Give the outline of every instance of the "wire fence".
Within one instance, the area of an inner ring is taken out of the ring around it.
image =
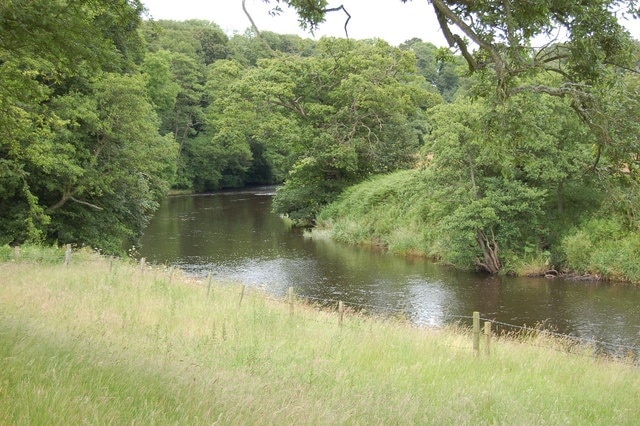
[[[479,316],[478,320],[491,323],[491,332],[500,335],[515,337],[525,342],[559,351],[594,357],[608,357],[620,362],[640,366],[640,346],[612,342],[593,338],[576,336],[557,332],[544,328],[513,324]],[[407,309],[351,301],[347,302],[341,300],[295,294],[296,301],[301,301],[310,305],[322,307],[324,309],[336,309],[340,307],[377,316],[398,317],[406,318]],[[468,321],[475,319],[472,315],[452,314],[446,313],[441,316],[442,324],[430,324],[429,327],[434,328],[454,324],[469,327]],[[64,264],[67,265],[71,262],[72,250],[70,245],[65,245]],[[12,255],[18,259],[21,255],[20,247],[16,247]],[[552,338],[547,340],[527,339],[527,337],[546,336]],[[143,257],[140,261],[141,270],[146,269],[146,261]],[[278,298],[272,295],[265,294],[265,297],[282,302],[282,298]],[[246,287],[242,286],[241,303]],[[291,297],[294,291],[290,288],[287,297]],[[210,272],[208,279],[210,288],[212,275]],[[171,267],[171,278],[173,275],[173,267]]]
[[[567,353],[596,358],[608,358],[619,362],[636,366],[640,366],[640,346],[612,342],[599,339],[569,335],[544,328],[513,324],[491,318],[479,316],[478,320],[491,323],[491,332],[499,336],[507,336],[529,344]],[[341,306],[347,310],[390,318],[404,318],[409,320],[406,309],[351,301],[346,302],[339,299],[326,298],[301,294],[295,294],[295,300],[316,307],[329,310],[336,310]],[[456,325],[471,328],[469,322],[473,320],[473,315],[454,314],[446,313],[441,315],[441,324],[428,324],[426,327],[437,328],[449,325]],[[283,302],[283,295],[277,296],[264,293],[265,298]],[[295,293],[293,288],[288,288],[289,292],[284,295],[285,301]],[[533,339],[539,336],[546,336],[550,339]],[[245,290],[245,285],[242,286],[241,303]],[[210,284],[213,275],[209,273],[208,278]],[[144,268],[144,258],[140,265]],[[426,326],[418,324],[413,323],[417,326]],[[293,300],[289,300],[292,305]]]
[[[492,323],[492,332],[499,336],[503,336],[513,338],[525,343],[566,353],[595,358],[607,358],[630,365],[640,366],[640,346],[611,342],[593,338],[570,335],[543,328],[524,325],[519,325],[480,316],[480,321]],[[295,294],[296,302],[300,302],[323,309],[332,310],[338,309],[339,304],[343,304],[345,308],[357,312],[390,318],[402,318],[406,313],[406,309],[356,302],[346,302],[342,300]],[[449,325],[456,325],[471,329],[473,315],[447,314],[442,315],[442,324],[431,324],[423,327],[440,328]],[[539,336],[545,336],[551,339],[534,339]],[[282,298],[271,296],[273,300],[282,301]]]

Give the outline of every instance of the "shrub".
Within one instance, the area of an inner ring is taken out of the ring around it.
[[[640,256],[640,235],[630,230],[626,230],[617,216],[609,218],[594,218],[589,220],[562,239],[561,246],[566,257],[566,267],[580,273],[601,275],[604,279],[636,282],[640,282],[640,266],[637,261]]]

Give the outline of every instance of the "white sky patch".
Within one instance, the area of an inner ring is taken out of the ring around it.
[[[349,37],[355,39],[380,38],[397,45],[414,37],[442,46],[447,45],[441,33],[431,6],[428,2],[415,0],[404,4],[397,0],[343,0],[339,2],[329,2],[330,7],[344,5],[351,16],[348,26]],[[198,19],[216,22],[227,34],[242,33],[250,27],[250,23],[243,11],[242,0],[142,0],[154,20],[166,19],[177,20]],[[295,34],[307,38],[318,39],[323,36],[345,37],[344,24],[347,17],[342,11],[333,12],[327,15],[326,22],[320,25],[320,29],[313,35],[300,28],[297,15],[292,9],[285,9],[280,16],[270,16],[268,12],[273,6],[266,5],[262,0],[246,0],[246,6],[260,31],[270,31],[282,34]]]
[[[431,5],[427,0],[413,0],[403,4],[400,0],[339,0],[329,2],[329,7],[345,6],[351,16],[348,26],[349,37],[355,39],[380,38],[386,40],[393,45],[398,45],[412,38],[416,37],[439,46],[447,46],[446,42],[441,33]],[[229,35],[236,33],[242,34],[251,24],[242,9],[242,0],[142,0],[148,10],[149,16],[156,20],[164,19],[180,21],[191,19],[211,21],[217,24]],[[246,0],[246,6],[259,29],[284,34],[296,34],[302,37],[317,39],[323,36],[345,37],[344,24],[347,17],[342,11],[330,13],[318,31],[313,35],[301,29],[298,23],[298,17],[292,9],[285,9],[280,16],[270,16],[268,12],[275,2],[270,6],[265,4],[263,0]],[[628,28],[634,38],[640,41],[640,20],[621,19],[621,23]]]

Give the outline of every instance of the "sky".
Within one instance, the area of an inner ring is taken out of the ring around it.
[[[381,38],[395,45],[416,37],[439,46],[446,46],[446,42],[441,34],[431,6],[427,0],[413,0],[404,4],[397,0],[329,0],[329,7],[344,5],[351,16],[348,26],[348,36],[355,39]],[[242,0],[142,0],[148,11],[149,17],[158,20],[163,19],[178,20],[197,19],[215,22],[230,36],[235,32],[242,33],[251,25],[242,8]],[[313,35],[299,28],[297,16],[293,10],[287,9],[279,16],[269,16],[269,7],[261,0],[246,0],[246,6],[260,31],[267,30],[282,34],[296,34],[306,38],[319,38],[323,36],[345,37],[344,24],[347,17],[342,11],[330,13],[327,17],[326,22],[322,23],[319,30]],[[635,39],[640,39],[640,20],[622,22],[631,32]]]
[[[352,17],[348,25],[349,37],[354,39],[383,38],[395,46],[414,37],[442,46],[447,44],[439,32],[437,22],[427,1],[413,1],[403,4],[398,0],[329,0],[329,7],[343,4]],[[148,10],[149,15],[155,20],[164,19],[180,20],[199,19],[216,22],[229,36],[235,31],[241,33],[251,25],[242,8],[242,0],[142,0]],[[314,36],[300,29],[295,12],[290,9],[285,9],[282,15],[273,17],[268,14],[269,8],[262,0],[246,0],[246,6],[260,31],[266,30],[284,34],[296,34],[306,38],[319,38],[323,36],[345,37],[344,24],[347,17],[342,11],[331,13]]]

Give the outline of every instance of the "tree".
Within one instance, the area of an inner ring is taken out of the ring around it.
[[[431,84],[436,87],[445,100],[452,101],[458,89],[462,83],[462,79],[464,59],[460,56],[455,56],[447,49],[443,48],[439,48],[432,44],[423,42],[419,39],[415,38],[402,43],[399,47],[411,51],[416,55],[418,72]]]
[[[412,53],[392,47],[383,41],[358,42],[336,39],[323,39],[317,43],[315,56],[279,55],[258,61],[257,67],[240,72],[232,83],[225,83],[210,76],[216,90],[209,95],[213,102],[209,122],[211,133],[233,135],[237,147],[241,134],[254,155],[261,154],[268,165],[280,175],[285,163],[291,171],[274,200],[275,210],[303,223],[311,222],[320,207],[332,200],[345,186],[356,182],[374,173],[389,171],[412,164],[420,140],[424,110],[442,99],[415,72],[415,58]],[[229,72],[231,63],[224,68]],[[215,68],[223,74],[223,68]]]
[[[583,2],[563,1],[515,2],[502,1],[430,0],[440,28],[450,45],[460,52],[476,82],[470,92],[478,103],[465,102],[435,108],[426,150],[438,177],[434,183],[439,201],[430,214],[440,217],[443,230],[452,236],[451,257],[461,264],[474,264],[490,272],[498,272],[502,267],[502,259],[522,247],[544,250],[553,238],[549,226],[540,226],[544,211],[560,219],[567,203],[567,188],[585,187],[588,181],[593,189],[595,209],[602,208],[598,198],[607,189],[618,198],[629,212],[637,185],[635,169],[639,101],[632,82],[638,66],[638,47],[617,20],[617,13],[638,18],[638,5],[636,1],[597,0]],[[286,4],[297,10],[304,25],[315,29],[329,13],[326,1],[304,2],[281,0],[273,4]],[[555,31],[563,35],[543,46],[535,47],[532,41],[543,36],[551,38]],[[630,186],[621,193],[611,188],[622,188],[621,179]]]
[[[585,124],[573,114],[568,100],[537,93],[519,93],[497,106],[484,98],[460,99],[453,103],[435,107],[431,111],[432,129],[423,148],[433,172],[429,184],[436,202],[428,214],[440,224],[440,230],[450,243],[444,249],[450,262],[466,267],[474,265],[493,273],[498,272],[509,258],[522,258],[525,253],[542,253],[558,246],[564,232],[585,217],[595,214],[604,207],[612,214],[616,209],[613,194],[620,194],[622,177],[629,183],[635,179],[616,157],[616,151],[608,150],[601,152],[600,166],[594,171],[596,137]],[[634,197],[620,196],[626,200],[626,212],[636,210],[639,205],[629,206]],[[624,115],[619,102],[616,115]],[[626,148],[627,161],[632,150]]]
[[[173,130],[168,124],[171,120],[178,95],[181,89],[180,85],[176,82],[172,69],[171,51],[163,50],[155,52],[147,52],[141,67],[141,71],[145,74],[147,91],[158,115],[164,125],[163,128],[167,131]]]
[[[30,189],[46,207],[45,213],[50,217],[50,223],[45,229],[47,239],[65,243],[88,244],[109,252],[119,252],[124,240],[135,241],[157,207],[174,175],[177,150],[171,134],[162,138],[158,133],[158,121],[152,106],[146,99],[146,91],[142,76],[129,76],[110,73],[101,75],[81,92],[77,90],[51,99],[50,104],[61,120],[61,125],[47,143],[43,141],[29,149],[35,150],[32,162],[24,166],[30,181]]]
[[[570,98],[575,112],[588,123],[602,111],[593,108],[591,87],[606,77],[612,67],[629,68],[637,66],[637,49],[628,32],[618,22],[617,13],[636,18],[640,15],[639,4],[634,0],[593,0],[585,2],[564,1],[511,2],[500,0],[469,1],[465,0],[430,0],[443,34],[451,47],[458,49],[466,61],[471,72],[487,75],[498,99],[502,100],[522,91],[529,91]],[[283,4],[294,8],[300,16],[302,26],[313,30],[325,20],[328,13],[336,9],[327,7],[328,1],[264,0],[274,3],[276,10]],[[554,86],[523,84],[532,74],[551,73],[561,77]],[[566,34],[566,40],[550,43],[542,47],[534,47],[532,43],[536,37],[549,37],[555,32]],[[601,143],[609,136],[604,134]]]
[[[142,54],[138,28],[142,6],[138,0],[99,1],[71,0],[24,1],[14,0],[0,4],[1,27],[0,50],[0,109],[0,189],[0,243],[21,243],[27,241],[51,241],[87,244],[113,252],[120,252],[124,237],[136,237],[164,192],[175,161],[172,139],[159,137],[155,113],[147,100],[145,85],[137,70]]]

